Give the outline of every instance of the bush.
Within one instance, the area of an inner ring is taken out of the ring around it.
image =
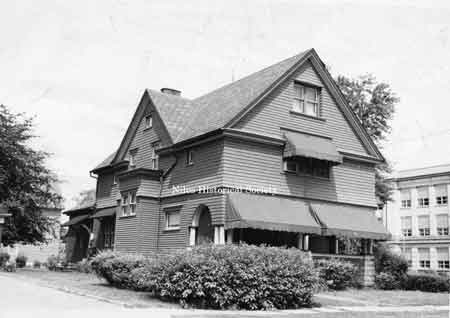
[[[14,262],[10,262],[8,261],[4,266],[4,270],[7,272],[16,272],[16,263]]]
[[[33,262],[33,267],[36,268],[40,268],[42,264],[41,263],[40,261],[36,260]]]
[[[47,260],[46,264],[48,269],[51,271],[55,271],[57,269],[59,262],[58,256],[52,255],[48,257]]]
[[[404,289],[409,290],[418,290],[426,292],[450,292],[450,280],[448,277],[444,277],[440,275],[434,274],[408,274],[404,282]]]
[[[78,272],[85,273],[90,273],[92,272],[92,268],[91,263],[88,259],[83,259],[83,260],[75,264],[75,268]]]
[[[408,270],[408,265],[407,261],[403,256],[395,254],[383,245],[379,245],[375,251],[375,269],[376,273],[388,273],[394,277],[400,282],[403,280]]]
[[[390,290],[399,289],[402,287],[403,279],[399,281],[398,277],[396,277],[390,273],[380,272],[382,273],[378,273],[375,277],[375,284],[377,288],[385,290]]]
[[[184,305],[189,305],[204,308],[226,309],[230,308],[255,310],[260,309],[275,309],[295,308],[311,305],[312,301],[313,291],[318,283],[318,275],[310,259],[302,252],[296,249],[287,249],[272,247],[240,245],[242,246],[228,245],[222,246],[207,245],[194,248],[190,251],[183,251],[173,255],[151,260],[142,268],[135,269],[132,273],[133,280],[137,289],[146,290],[165,300],[177,301]]]
[[[0,252],[0,268],[5,266],[9,260],[10,259],[10,255],[8,253],[4,252]]]
[[[103,278],[110,284],[116,287],[121,288],[136,289],[131,273],[134,269],[143,267],[146,260],[146,258],[140,255],[134,254],[126,254],[109,251],[105,251],[100,253],[92,259],[91,263],[92,269],[98,276]]]
[[[26,266],[27,262],[27,257],[24,255],[21,255],[17,256],[15,261],[16,263],[17,268],[22,268]]]
[[[329,260],[317,260],[316,265],[319,271],[319,276],[323,284],[329,288],[335,290],[342,290],[352,286],[357,286],[358,284],[356,277],[357,277],[357,270],[356,266],[351,263],[335,259]]]

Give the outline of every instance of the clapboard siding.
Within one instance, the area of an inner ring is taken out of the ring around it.
[[[197,189],[201,186],[216,187],[220,186],[222,183],[222,174],[223,168],[222,163],[223,141],[219,141],[211,142],[192,148],[194,151],[194,165],[186,165],[186,151],[180,151],[174,155],[177,157],[176,164],[170,173],[164,181],[163,188],[163,196],[167,196],[174,195],[173,188],[176,186],[184,186],[188,188],[193,188]],[[173,155],[161,157],[161,168],[165,170],[169,168],[174,161]]]
[[[96,204],[97,208],[100,208],[112,206],[116,204],[117,186],[113,184],[113,173],[103,174],[99,175],[97,181]]]
[[[279,194],[288,195],[339,202],[371,206],[375,206],[374,173],[373,165],[352,162],[345,159],[343,164],[332,167],[330,179],[301,176],[282,172],[282,147],[270,146],[250,142],[246,142],[227,139],[225,143],[224,154],[224,185],[228,187],[243,187],[272,188]]]
[[[162,207],[160,215],[160,230],[159,247],[162,252],[169,252],[178,249],[187,247],[189,243],[189,228],[192,224],[193,217],[196,210],[199,205],[204,204],[209,208],[213,225],[220,225],[225,223],[225,199],[223,194],[191,194],[189,195],[181,196],[163,199],[162,203]],[[163,209],[168,206],[173,206],[176,205],[181,205],[180,214],[181,218],[180,230],[165,231],[165,215]]]
[[[159,201],[154,199],[140,198],[140,209],[138,212],[140,216],[140,237],[139,235],[140,243],[140,252],[147,255],[152,253],[156,251],[157,240],[158,226]]]
[[[140,232],[140,228],[141,206],[141,202],[137,202],[137,211],[135,216],[122,217],[119,208],[116,214],[115,241],[115,250],[122,252],[136,253],[140,252],[139,249],[140,239],[139,241]]]
[[[291,112],[293,100],[295,94],[294,83],[294,79],[317,85],[324,86],[315,70],[309,61],[289,79],[283,83],[263,101],[255,107],[241,120],[236,124],[234,128],[243,129],[263,133],[268,133],[277,135],[281,135],[280,127],[288,128],[329,137],[333,139],[339,149],[351,152],[367,155],[367,151],[360,140],[355,133],[337,105],[327,88],[323,87],[321,97],[321,117],[326,120],[321,120],[300,115]]]

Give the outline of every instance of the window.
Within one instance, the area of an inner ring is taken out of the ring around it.
[[[166,227],[166,229],[179,229],[180,225],[180,207],[171,207],[165,209]]]
[[[438,267],[440,269],[450,269],[450,268],[449,249],[446,247],[444,248],[438,248],[436,249],[437,253]]]
[[[435,190],[436,204],[439,205],[446,205],[448,204],[448,200],[447,185],[438,185],[440,186],[435,186]]]
[[[292,111],[296,112],[301,113],[312,116],[319,117],[319,111],[320,89],[318,88],[312,87],[298,84],[294,84],[295,90],[295,94]]]
[[[419,235],[422,236],[430,236],[430,219],[428,215],[423,215],[425,216],[420,216],[418,217],[418,221]]]
[[[110,220],[104,219],[102,221],[102,228],[103,244],[103,248],[110,249],[114,248],[114,220]]]
[[[407,216],[405,217],[401,217],[401,225],[402,235],[406,237],[412,236],[412,218],[411,216]]]
[[[418,249],[419,257],[419,267],[427,269],[430,268],[430,252],[429,248],[420,248]]]
[[[129,166],[134,167],[136,164],[137,149],[132,149],[134,150],[130,150],[128,160],[129,158]]]
[[[136,215],[136,191],[132,191],[123,193],[122,194],[121,204],[122,216]]]
[[[113,175],[113,185],[117,185],[117,180],[116,175]]]
[[[152,116],[150,115],[148,116],[146,116],[145,119],[145,129],[147,129],[152,128],[152,124],[153,124],[152,120]]]
[[[410,248],[403,248],[402,250],[402,254],[407,261],[408,262],[408,266],[411,267],[412,267],[412,249]]]
[[[405,189],[400,191],[402,192],[400,193],[401,197],[401,208],[411,208],[411,193],[410,189]]]
[[[284,161],[284,170],[288,172],[294,172],[300,174],[313,176],[325,178],[329,178],[330,170],[330,166],[329,162],[321,160],[310,158],[300,157],[293,159],[288,159]]]
[[[194,164],[194,151],[192,150],[188,150],[187,152],[186,159],[186,163],[187,165],[191,165]]]
[[[151,156],[150,154],[151,160],[151,169],[153,169],[157,170],[159,166],[159,157],[156,153],[156,149],[160,148],[159,147],[159,143],[155,143],[152,145],[151,152]]]
[[[428,187],[420,187],[422,188],[417,188],[418,206],[419,207],[429,207],[429,200]]]
[[[449,235],[449,231],[448,214],[439,214],[441,215],[436,215],[436,219],[437,233],[439,235]]]

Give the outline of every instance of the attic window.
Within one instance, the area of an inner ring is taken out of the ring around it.
[[[194,151],[192,150],[188,150],[186,156],[186,164],[189,165],[193,165],[194,163]]]
[[[136,164],[137,149],[132,149],[134,150],[130,150],[128,158],[129,162],[129,166],[131,167],[134,167]]]
[[[152,116],[150,115],[148,116],[146,116],[145,119],[145,129],[149,129],[152,128],[153,120],[152,121]]]
[[[298,113],[316,117],[319,117],[320,88],[312,86],[308,86],[303,84],[295,83],[294,85],[295,93],[292,111]]]

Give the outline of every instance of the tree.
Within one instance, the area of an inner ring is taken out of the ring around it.
[[[5,105],[0,105],[0,204],[6,206],[12,215],[5,223],[2,239],[5,244],[13,244],[20,241],[27,243],[45,242],[45,236],[53,224],[51,219],[42,215],[40,207],[59,207],[62,200],[61,196],[55,191],[54,186],[58,181],[57,177],[46,167],[45,160],[50,156],[46,152],[34,150],[29,144],[33,137],[33,119],[27,117],[23,114],[13,114]]]
[[[76,208],[84,207],[90,205],[94,204],[96,199],[96,190],[94,189],[88,189],[90,190],[85,190],[80,192],[77,197],[74,197],[75,207]]]
[[[336,79],[337,84],[345,97],[350,107],[359,119],[362,125],[380,149],[381,147],[381,142],[386,139],[391,130],[390,123],[393,117],[395,110],[395,105],[399,102],[399,98],[392,91],[388,84],[377,81],[373,75],[367,74],[354,79],[350,79],[341,75]],[[376,195],[380,203],[384,204],[391,199],[391,194],[392,190],[389,184],[385,180],[392,170],[390,164],[387,162],[382,164],[377,165],[375,174],[376,182],[375,187]]]

